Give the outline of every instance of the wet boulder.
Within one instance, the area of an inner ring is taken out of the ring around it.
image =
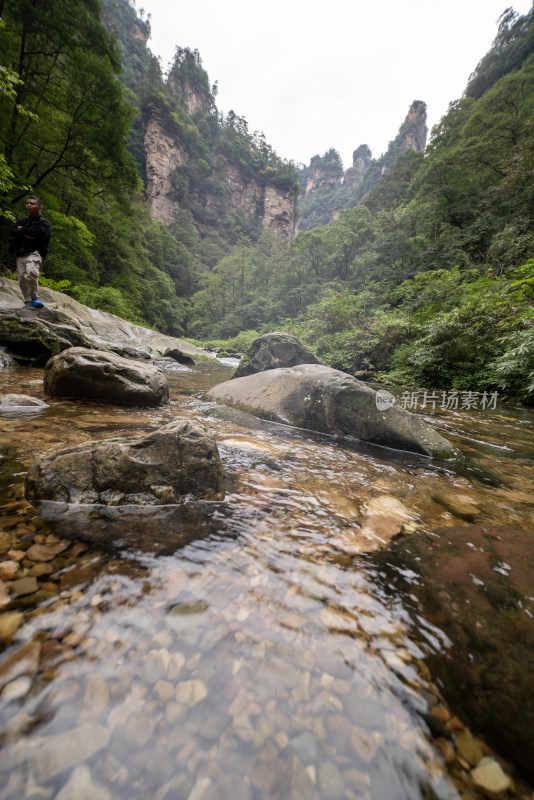
[[[37,398],[27,395],[10,393],[3,395],[0,399],[0,412],[15,414],[32,414],[43,410],[49,407],[47,403]]]
[[[122,357],[112,353],[93,350],[85,348],[71,348],[51,358],[46,364],[44,375],[44,389],[48,396],[77,399],[84,399],[117,404],[146,406],[159,405],[168,401],[169,397],[168,383],[162,371],[154,365]]]
[[[273,369],[250,376],[230,380],[211,389],[207,396],[211,400],[228,405],[262,418],[330,434],[352,437],[380,445],[443,459],[458,459],[462,456],[454,446],[418,417],[393,405],[385,408],[378,402],[377,393],[371,387],[344,373],[319,364],[302,364],[291,368]]]
[[[183,365],[189,365],[191,366],[195,364],[194,359],[189,355],[184,352],[180,348],[174,347],[166,350],[163,355],[164,358],[170,358],[179,363]]]
[[[200,425],[178,418],[171,423],[142,437],[114,439],[87,443],[46,455],[34,463],[28,471],[26,482],[26,497],[34,505],[46,500],[63,503],[116,505],[155,505],[180,503],[190,499],[219,500],[224,499],[224,475],[216,442]]]
[[[433,680],[439,680],[441,690],[453,709],[503,755],[508,757],[532,780],[534,776],[532,745],[534,738],[534,602],[532,577],[534,573],[534,533],[505,527],[468,525],[413,535],[394,542],[388,550],[371,556],[386,584],[386,591],[404,599],[404,603],[411,614],[414,632],[427,652],[427,661]]]
[[[23,308],[18,282],[0,276],[0,347],[5,339],[6,348],[20,364],[44,365],[49,358],[69,346],[81,346],[110,351],[126,357],[148,360],[161,357],[167,349],[177,348],[185,354],[193,357],[197,355],[205,359],[211,359],[207,352],[184,340],[166,335],[132,323],[113,314],[83,305],[68,295],[44,286],[40,286],[40,298],[44,303],[44,309]],[[20,323],[24,323],[24,330],[19,329]]]
[[[9,369],[13,368],[16,364],[15,360],[12,357],[6,350],[6,349],[0,346],[0,369]]]
[[[38,311],[32,308],[25,308],[18,309],[0,309],[0,344],[20,364],[43,365],[52,356],[68,348],[75,346],[91,347],[91,343],[76,324],[65,315],[55,309],[45,308]]]
[[[315,355],[293,335],[283,332],[273,332],[258,337],[243,356],[232,378],[238,378],[273,369],[290,367],[302,364],[323,364]]]

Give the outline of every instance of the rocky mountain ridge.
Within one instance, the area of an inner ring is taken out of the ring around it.
[[[222,196],[227,207],[259,223],[262,229],[273,228],[285,241],[290,241],[294,233],[297,195],[296,188],[279,186],[276,181],[260,180],[243,172],[239,164],[224,159],[216,159],[213,165],[211,175],[217,185],[217,191],[198,192],[203,207],[208,210],[216,209]],[[188,203],[180,200],[173,185],[173,174],[176,169],[189,163],[190,158],[179,129],[173,129],[157,104],[148,104],[144,110],[144,143],[146,163],[146,195],[150,203],[153,217],[166,225],[172,222],[175,212],[188,207]],[[184,104],[195,111],[203,108],[205,100],[202,95],[197,94],[189,87],[185,87],[183,96]],[[211,225],[199,223],[199,230],[205,234],[209,232]]]
[[[425,148],[427,137],[427,111],[425,102],[415,100],[409,108],[407,115],[396,136],[389,144],[387,151],[379,159],[373,159],[371,151],[367,144],[362,144],[354,151],[352,167],[344,171],[339,153],[333,148],[322,156],[317,155],[312,158],[309,166],[299,172],[302,195],[300,203],[301,217],[298,223],[298,230],[308,230],[336,219],[341,209],[354,207],[360,204],[373,188],[391,171],[399,157],[409,151],[423,153]]]

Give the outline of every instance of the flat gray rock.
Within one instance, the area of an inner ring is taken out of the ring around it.
[[[44,409],[49,407],[47,403],[37,398],[26,395],[10,393],[2,396],[0,399],[0,410],[14,410],[34,412],[37,409]]]
[[[302,364],[297,366],[283,369],[273,369],[250,376],[230,380],[215,387],[207,395],[208,399],[237,408],[264,419],[335,435],[349,436],[379,445],[442,459],[461,459],[461,454],[454,446],[418,417],[394,406],[384,409],[377,408],[377,392],[367,385],[337,370],[319,364]]]
[[[23,307],[19,286],[15,281],[0,277],[0,343],[20,363],[44,364],[48,358],[68,347],[77,346],[93,347],[115,352],[126,357],[148,359],[161,357],[168,350],[177,349],[186,356],[213,360],[207,352],[184,340],[166,335],[129,322],[109,313],[90,308],[61,292],[40,286],[39,296],[46,306],[40,310]]]

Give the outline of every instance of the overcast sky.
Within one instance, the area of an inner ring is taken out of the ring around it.
[[[439,121],[451,101],[461,96],[471,72],[490,46],[497,31],[497,20],[508,5],[506,0],[322,0],[270,0],[266,2],[236,0],[136,0],[151,16],[152,37],[148,45],[166,69],[177,46],[198,49],[211,83],[218,82],[217,107],[226,113],[231,109],[248,120],[250,131],[264,131],[267,140],[282,158],[308,164],[311,156],[336,148],[346,167],[351,166],[353,149],[367,142],[376,158],[380,156],[396,133],[414,99],[426,101],[430,128]],[[531,9],[531,0],[508,0],[522,15]]]

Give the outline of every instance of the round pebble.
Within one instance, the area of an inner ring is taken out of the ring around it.
[[[17,596],[24,596],[35,593],[38,589],[38,584],[35,577],[26,577],[12,582],[10,587],[12,592]]]
[[[35,544],[29,548],[26,554],[27,558],[35,562],[46,562],[51,561],[55,558],[56,554],[55,550],[42,544]]]
[[[497,761],[489,757],[483,757],[477,767],[471,773],[477,787],[481,789],[492,797],[497,797],[505,792],[510,788],[511,784],[510,778],[505,774]]]
[[[1,696],[4,701],[11,701],[19,699],[25,696],[30,690],[32,683],[31,678],[27,676],[22,676],[12,681],[4,686]]]

